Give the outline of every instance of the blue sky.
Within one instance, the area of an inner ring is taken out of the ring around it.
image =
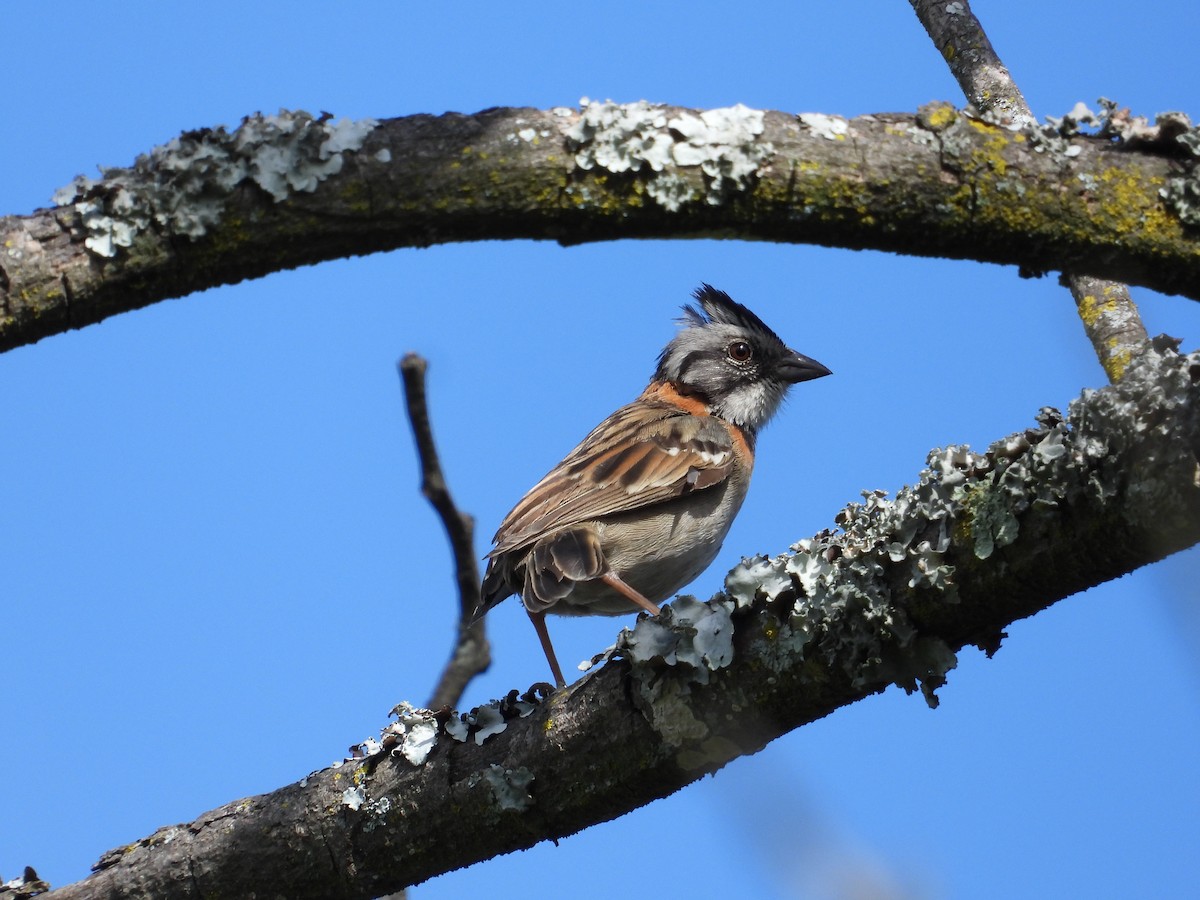
[[[685,241],[608,243],[565,249],[549,243],[489,243],[399,251],[298,270],[165,303],[1,355],[0,622],[5,648],[0,690],[0,874],[11,879],[28,863],[57,885],[82,877],[101,852],[239,797],[276,788],[332,761],[382,726],[396,701],[424,701],[450,647],[454,599],[448,547],[421,495],[394,363],[408,349],[429,357],[432,416],[454,494],[478,518],[478,553],[507,509],[602,416],[640,391],[689,291],[706,280],[751,306],[793,346],[830,366],[835,376],[800,386],[761,440],[754,486],[720,558],[691,588],[707,597],[742,554],[777,551],[825,527],[862,489],[895,489],[916,477],[930,448],[956,442],[984,446],[1105,379],[1056,278],[1025,280],[1010,268],[796,246]],[[842,710],[662,802],[575,837],[434,879],[412,897],[561,896],[595,890],[595,864],[630,896],[890,897],[1184,896],[1194,889],[1200,783],[1193,752],[1200,740],[1199,555],[1193,551],[1076,597],[1016,626],[994,660],[964,650],[934,713],[898,689]],[[76,175],[119,164],[184,130],[287,107],[352,117],[574,104],[581,97],[838,113],[901,111],[961,94],[906,3],[810,4],[552,4],[220,3],[54,4],[9,0],[0,16],[6,39],[0,213],[28,213]],[[1144,115],[1178,108],[1200,118],[1196,4],[1005,0],[974,6],[1039,117],[1106,95]],[[489,616],[495,663],[465,698],[470,706],[547,675],[536,639],[517,603],[506,602]],[[622,620],[553,620],[550,627],[565,668],[610,644]],[[1200,306],[1136,289],[1147,327],[1198,343]]]

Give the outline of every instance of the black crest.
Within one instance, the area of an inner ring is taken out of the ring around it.
[[[726,292],[717,289],[706,283],[702,283],[693,293],[693,297],[701,309],[685,304],[681,324],[688,326],[703,326],[707,324],[723,324],[743,327],[781,342],[775,332],[747,307],[731,298]]]

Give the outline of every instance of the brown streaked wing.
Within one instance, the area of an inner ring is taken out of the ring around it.
[[[560,528],[619,512],[623,512],[672,499],[690,490],[702,490],[724,481],[733,463],[733,441],[725,425],[714,417],[689,414],[665,403],[655,409],[656,417],[647,419],[647,403],[623,407],[597,428],[521,500],[502,522],[494,538],[495,546],[489,557],[512,551]]]

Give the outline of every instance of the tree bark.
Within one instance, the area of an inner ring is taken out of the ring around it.
[[[1187,224],[1195,161],[1179,143],[1129,150],[1111,140],[1007,129],[936,104],[918,112],[852,118],[732,109],[701,112],[641,103],[552,110],[515,109],[338,124],[302,114],[250,117],[233,133],[220,128],[188,133],[94,182],[80,180],[60,193],[60,207],[0,219],[0,351],[172,297],[322,260],[388,249],[483,239],[551,239],[565,244],[633,237],[713,237],[807,243],[1014,264],[1031,273],[1079,271],[1200,299],[1200,229]]]

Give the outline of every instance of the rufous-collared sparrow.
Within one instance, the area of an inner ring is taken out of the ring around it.
[[[791,385],[831,374],[825,366],[792,350],[750,310],[705,283],[693,295],[699,307],[685,306],[680,330],[661,352],[653,379],[637,399],[609,415],[505,516],[494,538],[474,620],[512,594],[520,594],[559,687],[565,683],[545,625],[545,613],[618,615],[642,609],[657,616],[658,604],[699,575],[715,557],[745,497],[752,472],[757,431],[773,416]]]

